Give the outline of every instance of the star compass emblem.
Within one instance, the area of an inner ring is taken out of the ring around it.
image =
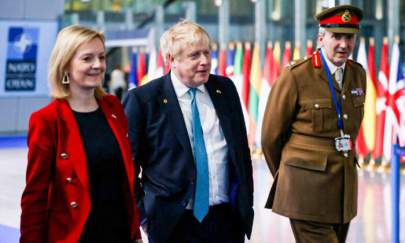
[[[349,11],[350,10],[345,10],[345,11],[342,16],[341,18],[343,22],[348,23],[346,22],[350,22],[352,17]]]

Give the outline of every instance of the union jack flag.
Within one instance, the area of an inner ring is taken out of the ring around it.
[[[404,76],[401,69],[399,46],[398,45],[399,41],[396,41],[393,46],[392,51],[391,61],[390,76],[388,86],[385,93],[385,103],[387,111],[386,115],[384,147],[384,151],[386,158],[390,158],[391,150],[387,148],[390,147],[393,143],[397,143],[397,138],[401,146],[405,146],[405,83]]]

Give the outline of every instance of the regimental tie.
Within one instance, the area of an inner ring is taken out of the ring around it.
[[[342,85],[343,79],[343,69],[340,67],[338,67],[335,72],[335,79],[338,84],[340,89],[342,89],[343,83]]]
[[[209,187],[208,166],[208,162],[206,149],[203,134],[201,123],[196,101],[196,88],[191,88],[189,91],[191,97],[192,119],[193,143],[194,153],[194,157],[196,165],[196,181],[194,201],[193,209],[193,213],[196,219],[201,223],[207,214],[209,209]]]

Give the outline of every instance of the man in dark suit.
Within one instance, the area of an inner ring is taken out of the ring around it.
[[[199,242],[235,243],[244,241],[245,236],[250,237],[253,219],[253,191],[252,168],[242,110],[236,89],[230,79],[210,74],[211,64],[209,36],[203,28],[187,20],[183,20],[172,27],[163,34],[160,41],[164,58],[170,65],[171,69],[170,73],[145,85],[130,91],[124,100],[124,104],[129,123],[129,134],[136,167],[141,174],[136,185],[138,189],[138,203],[141,213],[142,223],[151,243],[174,242],[178,243]]]

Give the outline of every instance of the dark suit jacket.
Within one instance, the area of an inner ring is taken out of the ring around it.
[[[90,189],[87,170],[87,161],[78,126],[73,113],[67,101],[63,99],[56,99],[45,107],[33,113],[30,118],[28,136],[28,163],[26,179],[26,186],[21,199],[22,212],[21,217],[21,235],[20,242],[78,242],[88,217],[91,208]],[[126,200],[126,204],[131,225],[131,234],[133,239],[140,239],[139,220],[139,214],[134,197],[134,169],[129,142],[127,136],[127,121],[122,106],[117,98],[110,95],[106,95],[99,99],[99,105],[106,117],[108,123],[120,147],[125,167],[129,191]]]
[[[136,186],[143,194],[138,203],[143,219],[147,219],[147,224],[149,236],[154,242],[165,242],[194,193],[195,183],[195,166],[191,147],[183,117],[169,74],[168,74],[145,85],[130,91],[124,100],[124,105],[129,124],[129,134],[137,170],[142,169],[141,179]],[[230,199],[232,204],[240,217],[240,221],[247,236],[250,237],[253,218],[253,192],[252,169],[250,154],[247,142],[247,136],[240,103],[236,89],[231,80],[210,74],[209,81],[205,84],[217,113],[229,150],[229,167],[231,178]]]

